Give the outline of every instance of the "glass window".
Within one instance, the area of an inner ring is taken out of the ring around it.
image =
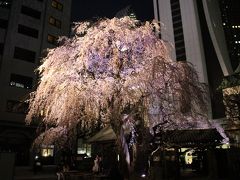
[[[185,48],[183,47],[179,47],[176,49],[176,53],[177,55],[180,54],[178,55],[183,54],[185,53]]]
[[[26,6],[22,6],[21,11],[21,13],[34,18],[39,19],[41,18],[41,12]]]
[[[49,23],[53,25],[55,24],[55,18],[51,17],[49,19]]]
[[[52,3],[52,7],[57,8],[57,2],[53,0]]]
[[[47,40],[50,44],[57,45],[57,37],[49,34],[48,33]]]
[[[181,35],[176,35],[174,38],[174,39],[176,42],[179,41],[184,41],[183,36]]]
[[[182,27],[176,27],[178,28],[174,28],[174,35],[178,36],[182,35],[181,36],[183,35],[183,31]]]
[[[64,10],[63,9],[63,5],[59,2],[55,0],[52,0],[52,4],[51,2],[52,7],[60,11]]]
[[[41,150],[41,155],[44,157],[53,157],[54,155],[54,146],[52,145],[48,146],[43,146]]]
[[[91,157],[91,144],[85,143],[83,139],[81,137],[79,140],[78,138],[78,143],[77,154],[85,154],[89,157]]]
[[[184,51],[184,54],[177,54],[176,60],[179,61],[186,61],[186,55]]]
[[[7,101],[6,110],[7,112],[18,113],[22,114],[26,114],[28,111],[28,103],[14,100],[9,100]]]
[[[179,0],[170,0],[172,13],[172,18],[174,33],[175,46],[176,58],[177,61],[182,61],[186,60],[186,55],[185,48],[184,37],[182,25],[181,13]]]
[[[32,87],[32,85],[33,79],[30,77],[25,76],[16,74],[11,74],[10,79],[10,84],[8,85],[20,88],[31,89]]]
[[[57,8],[58,10],[62,11],[63,9],[63,5],[60,3],[58,3]]]
[[[18,27],[18,33],[19,33],[29,36],[36,38],[38,38],[38,30],[32,28],[22,25],[19,24]]]
[[[4,19],[1,19],[0,17],[0,28],[6,29],[8,26],[8,20]]]
[[[183,36],[181,41],[179,41],[175,42],[176,50],[180,48],[184,48],[184,41]]]
[[[61,28],[61,21],[60,21],[56,19],[55,23],[56,27]]]
[[[49,23],[52,25],[58,27],[56,28],[61,28],[61,21],[51,16],[50,18],[49,16]]]
[[[30,62],[34,63],[35,61],[36,53],[32,51],[18,47],[15,47],[14,54],[14,58]]]
[[[0,43],[0,55],[2,55],[4,50],[4,44],[2,43]]]

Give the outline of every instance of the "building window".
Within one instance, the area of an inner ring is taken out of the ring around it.
[[[55,45],[57,45],[57,39],[59,39],[55,36],[48,34],[47,39],[48,43]]]
[[[48,145],[50,146],[43,146],[41,150],[41,156],[44,157],[53,157],[54,155],[54,146],[52,145]]]
[[[8,26],[8,20],[2,19],[0,19],[0,28],[6,29]]]
[[[18,47],[15,47],[14,54],[14,58],[19,59],[30,62],[34,63],[35,61],[36,53],[32,51]]]
[[[185,45],[184,41],[184,37],[182,23],[181,13],[179,0],[170,0],[171,5],[172,17],[173,26],[174,32],[175,50],[176,54],[176,60],[179,61],[185,61],[186,59]]]
[[[18,27],[18,33],[19,33],[29,36],[36,38],[38,38],[38,30],[32,28],[22,25],[19,24]]]
[[[83,139],[81,137],[79,140],[78,138],[78,143],[77,154],[86,155],[89,157],[91,157],[91,144],[85,143]]]
[[[51,16],[49,19],[49,23],[52,25],[58,27],[56,28],[61,28],[61,21]]]
[[[4,48],[4,44],[2,43],[0,43],[0,55],[3,55]]]
[[[52,4],[51,2],[52,7],[53,7],[58,10],[61,11],[63,10],[63,5],[59,2],[55,0],[52,0]]]
[[[12,0],[0,0],[0,7],[5,8],[10,8],[12,3]]]
[[[16,74],[11,74],[10,81],[10,86],[19,87],[17,88],[31,89],[32,87],[32,85],[33,79],[30,77],[25,76]]]
[[[42,18],[41,17],[41,12],[26,6],[22,6],[21,9],[21,13],[28,16],[38,19]]]
[[[9,100],[7,101],[6,110],[8,112],[15,113],[26,114],[28,111],[28,103],[14,100]]]

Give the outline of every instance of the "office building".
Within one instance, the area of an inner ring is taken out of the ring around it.
[[[240,16],[239,12],[240,6],[240,1],[236,0],[219,0],[219,4],[221,12],[222,22],[223,27],[225,34],[228,50],[232,65],[233,69],[235,72],[240,70],[239,61],[240,63]]]
[[[30,92],[36,88],[37,81],[37,77],[34,71],[39,66],[41,57],[43,57],[47,48],[52,48],[57,46],[57,40],[58,36],[68,36],[70,31],[71,1],[53,0],[0,0],[0,88],[0,152],[16,152],[16,165],[23,165],[29,163],[29,153],[32,141],[35,137],[35,127],[31,126],[25,126],[25,117],[28,106],[26,102]],[[48,156],[53,154],[53,149],[49,148],[51,150],[45,149],[44,154]]]
[[[154,15],[157,20],[161,22],[161,33],[160,35],[162,39],[169,43],[169,47],[171,50],[171,57],[178,61],[187,61],[193,64],[199,75],[200,81],[209,87],[210,104],[209,119],[221,121],[225,119],[224,108],[222,100],[222,92],[217,89],[221,82],[224,76],[231,75],[233,72],[232,67],[228,53],[222,25],[221,15],[219,5],[217,0],[208,1],[188,0],[153,0],[154,8]]]
[[[239,68],[239,55],[238,57],[240,42],[238,33],[240,30],[239,17],[238,19],[239,9],[232,8],[232,10],[228,10],[233,6],[232,1],[225,0],[153,0],[154,8],[154,18],[161,22],[161,31],[160,37],[164,40],[169,43],[169,49],[171,49],[171,57],[177,61],[186,61],[192,64],[197,71],[201,82],[207,85],[209,92],[209,108],[208,116],[209,120],[223,127],[230,141],[230,146],[222,147],[214,150],[220,154],[215,153],[209,161],[215,161],[214,158],[218,159],[217,156],[223,158],[215,163],[219,166],[215,169],[219,177],[229,177],[232,179],[239,179],[239,173],[235,168],[240,153],[239,148],[240,140],[239,129],[231,129],[231,122],[225,113],[225,107],[223,103],[223,93],[219,86],[222,85],[222,81],[227,77],[232,77]],[[236,114],[237,108],[239,110],[239,106],[237,107],[236,103],[232,112]],[[225,175],[221,174],[221,168],[227,169]],[[231,148],[226,151],[223,148]],[[237,88],[234,87],[234,94]],[[211,174],[212,170],[207,173]],[[233,96],[231,93],[229,97]]]

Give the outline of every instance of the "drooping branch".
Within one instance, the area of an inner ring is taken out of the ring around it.
[[[77,127],[85,127],[89,128],[100,121],[103,124],[111,124],[117,135],[120,135],[120,131],[122,124],[122,120],[125,114],[132,116],[133,125],[138,120],[136,117],[141,117],[139,121],[143,121],[144,129],[152,132],[153,127],[162,122],[167,122],[166,128],[171,129],[201,128],[210,127],[206,117],[206,96],[204,87],[198,80],[197,74],[191,65],[185,62],[178,62],[171,60],[165,42],[160,39],[155,35],[154,30],[159,28],[157,23],[153,22],[139,23],[127,17],[120,19],[115,18],[101,20],[96,23],[77,23],[74,29],[75,33],[74,37],[70,39],[64,39],[62,46],[49,50],[48,55],[43,59],[43,63],[38,69],[40,76],[40,81],[37,90],[31,95],[30,102],[30,108],[26,120],[29,123],[36,118],[42,119],[43,123],[51,125],[51,129],[46,132],[53,135],[46,136],[42,135],[42,139],[47,138],[44,143],[61,138],[56,132],[64,132],[68,132]]]

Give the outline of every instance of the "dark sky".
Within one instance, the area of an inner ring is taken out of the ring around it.
[[[239,24],[240,20],[240,0],[230,0],[230,13],[231,11],[230,16],[230,18],[232,22],[232,24]]]
[[[138,19],[143,20],[149,20],[153,19],[153,1],[151,0],[73,0],[72,5],[72,21],[82,21],[91,19],[97,17],[101,18],[104,17],[110,18],[114,17],[117,12],[122,9],[128,5],[131,5],[136,14]]]

